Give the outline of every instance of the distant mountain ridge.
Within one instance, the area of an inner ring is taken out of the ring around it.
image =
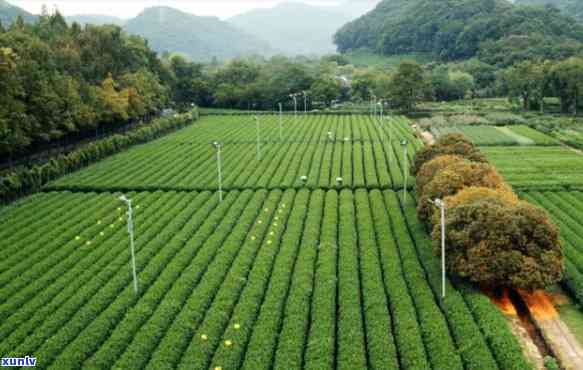
[[[252,10],[228,19],[228,22],[252,35],[267,41],[274,47],[288,55],[309,54],[323,55],[335,52],[336,48],[333,42],[333,34],[344,24],[357,16],[349,10],[353,8],[314,6],[303,3],[293,2],[286,2],[271,8]]]
[[[12,23],[19,15],[23,18],[25,22],[30,23],[35,21],[37,17],[34,15],[18,7],[14,6],[3,0],[0,0],[0,22],[4,25],[8,25]]]
[[[189,14],[173,8],[165,7],[153,7],[144,10],[141,14],[127,22],[123,27],[128,33],[141,35],[146,38],[153,49],[159,52],[181,53],[195,61],[204,62],[210,61],[215,57],[221,60],[255,54],[268,55],[273,53],[271,46],[266,42],[246,33],[223,21],[216,17],[205,17]]]

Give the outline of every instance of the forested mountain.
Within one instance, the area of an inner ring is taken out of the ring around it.
[[[255,54],[260,54],[264,55],[272,53],[271,47],[268,43],[246,33],[223,21],[216,17],[200,17],[167,7],[153,7],[145,10],[138,16],[128,21],[124,27],[128,33],[141,35],[146,38],[153,49],[160,52],[180,53],[195,61],[204,62],[209,62],[215,57],[221,60]]]
[[[339,7],[319,7],[301,3],[283,3],[273,8],[252,10],[227,20],[237,27],[268,42],[274,47],[288,55],[310,54],[321,55],[335,52],[336,48],[333,42],[333,34],[344,24],[355,17],[347,12],[342,12]]]
[[[477,56],[490,64],[509,65],[519,60],[530,58],[564,58],[582,51],[583,27],[553,8],[515,6],[505,0],[384,0],[372,11],[341,28],[335,35],[335,42],[341,52],[363,48],[382,54],[391,55],[418,52],[429,52],[434,54],[436,58],[443,60],[460,60]]]
[[[566,15],[571,16],[583,22],[583,0],[515,0],[515,4],[520,5],[533,5],[540,6],[551,5],[556,7],[562,11]]]
[[[71,24],[74,22],[76,22],[83,26],[87,24],[99,25],[114,24],[112,25],[123,26],[126,22],[126,20],[117,17],[105,15],[90,15],[78,15],[70,16],[66,17],[67,22]]]
[[[4,25],[8,25],[12,23],[19,15],[22,17],[25,22],[33,22],[37,17],[33,15],[20,8],[19,8],[8,3],[4,0],[0,0],[0,23]]]

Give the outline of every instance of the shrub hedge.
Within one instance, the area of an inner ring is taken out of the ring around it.
[[[16,170],[0,177],[0,203],[7,203],[27,194],[37,192],[47,183],[66,174],[70,173],[113,154],[121,151],[133,145],[140,144],[153,140],[179,128],[186,126],[198,118],[196,111],[173,117],[160,118],[149,124],[123,134],[116,134],[81,147],[67,154],[60,155],[43,164]]]

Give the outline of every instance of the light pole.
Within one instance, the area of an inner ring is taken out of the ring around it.
[[[212,143],[213,147],[217,150],[217,160],[218,182],[218,186],[219,200],[221,203],[223,199],[222,194],[222,171],[221,152],[221,148],[222,148],[221,144],[217,141],[216,141]]]
[[[389,125],[389,152],[390,150],[389,164],[392,164],[394,155],[393,150],[392,144],[393,142],[393,134],[392,132],[393,130],[390,119],[389,121],[388,119]]]
[[[121,195],[118,199],[126,204],[128,208],[127,215],[128,217],[127,222],[127,226],[129,237],[131,258],[131,262],[133,277],[133,282],[135,294],[138,294],[138,284],[136,268],[135,255],[134,239],[133,226],[133,219],[132,202],[125,195]]]
[[[446,277],[445,244],[445,209],[446,207],[445,202],[440,199],[435,199],[434,201],[428,200],[433,204],[440,209],[441,227],[441,256],[442,278],[442,298],[445,298],[446,294]]]
[[[294,103],[294,117],[296,121],[297,119],[297,94],[290,94],[290,97],[293,99]]]
[[[403,193],[403,204],[405,204],[406,200],[407,182],[407,178],[408,172],[407,168],[408,166],[407,162],[408,162],[407,152],[408,152],[407,140],[403,140],[402,139],[401,144],[402,145],[404,150],[403,165],[403,176],[404,180]]]
[[[260,138],[260,129],[259,118],[256,114],[255,118],[256,122],[257,144],[257,160],[259,161],[261,158]]]
[[[382,101],[379,101],[378,104],[380,108],[380,122],[382,122],[383,116],[383,106]]]
[[[304,113],[307,114],[307,95],[306,91],[302,91],[304,99]]]
[[[279,103],[279,135],[280,141],[283,141],[282,134],[282,103]]]

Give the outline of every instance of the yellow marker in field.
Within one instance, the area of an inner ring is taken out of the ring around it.
[[[214,370],[222,370],[222,367],[218,366],[214,367]]]
[[[76,241],[77,239],[77,241],[81,239],[81,237],[80,236],[76,236],[75,239]]]
[[[267,242],[268,245],[272,244],[272,242],[273,241],[269,240]]]
[[[262,224],[262,220],[258,220],[258,224]]]
[[[274,232],[273,231],[268,234],[271,236],[275,235],[274,234]]]
[[[102,221],[100,220],[98,220],[97,223],[99,225],[101,225]]]
[[[100,236],[104,236],[106,234],[104,232],[100,232]]]
[[[241,324],[234,324],[234,328],[235,330],[239,330],[241,326],[239,325]]]
[[[201,336],[201,340],[206,341],[208,340],[208,336],[206,334],[202,334]]]
[[[90,245],[91,243],[91,241],[88,241],[87,240],[86,245]]]
[[[274,223],[273,226],[277,227],[279,225],[276,223]]]
[[[226,347],[231,347],[233,343],[231,340],[225,340],[224,344],[225,344]]]
[[[267,208],[265,208],[264,211],[267,212],[270,210]]]

